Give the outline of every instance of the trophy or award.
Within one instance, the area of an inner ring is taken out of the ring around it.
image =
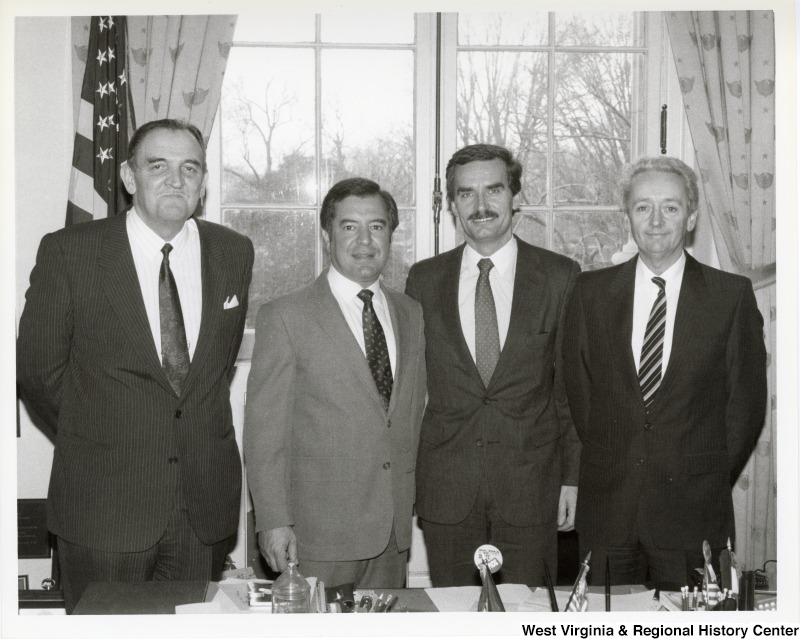
[[[478,603],[478,612],[506,612],[494,581],[492,574],[498,571],[502,565],[502,555],[498,548],[488,544],[479,547],[476,551],[474,557],[475,566],[479,569],[482,583],[482,588]]]

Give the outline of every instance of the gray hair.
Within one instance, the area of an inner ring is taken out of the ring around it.
[[[623,209],[627,214],[628,208],[628,200],[630,196],[632,181],[638,174],[648,171],[656,171],[670,173],[679,177],[683,180],[684,188],[688,203],[689,214],[693,213],[698,209],[699,195],[697,183],[697,177],[695,171],[685,163],[677,158],[664,156],[655,156],[651,157],[642,157],[635,162],[624,167],[618,185],[621,196]]]

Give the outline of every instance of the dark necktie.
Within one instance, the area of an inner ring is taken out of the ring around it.
[[[652,307],[646,328],[642,349],[638,377],[646,409],[649,411],[661,381],[662,373],[663,344],[666,325],[666,313],[665,280],[659,277],[653,277],[651,281],[659,287],[659,291]]]
[[[489,278],[489,274],[494,264],[489,258],[482,258],[478,263],[480,274],[477,282],[475,296],[475,344],[476,364],[485,386],[488,386],[500,355],[500,344],[496,310]]]
[[[179,296],[175,281],[169,265],[169,254],[173,247],[167,243],[162,247],[163,258],[159,276],[159,298],[162,364],[165,373],[175,393],[180,396],[182,383],[188,373],[190,360]]]
[[[393,382],[388,349],[385,335],[372,303],[373,292],[367,289],[363,289],[357,295],[363,302],[362,321],[365,343],[366,358],[378,391],[384,405],[384,409],[388,411]]]

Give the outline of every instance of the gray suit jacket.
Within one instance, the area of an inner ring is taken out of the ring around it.
[[[292,525],[297,539],[298,555],[301,559],[335,561],[365,559],[384,551],[394,524],[398,549],[410,547],[416,451],[425,396],[424,338],[420,305],[404,295],[384,286],[397,343],[396,372],[388,414],[383,408],[367,361],[345,320],[323,272],[311,285],[262,306],[258,314],[255,344],[248,386],[244,439],[247,475],[255,509],[257,531]]]
[[[197,344],[181,398],[175,395],[161,367],[147,317],[127,234],[125,214],[111,218],[73,226],[43,237],[20,321],[17,355],[19,385],[34,411],[57,433],[48,497],[48,526],[53,533],[71,542],[107,551],[141,551],[154,545],[166,528],[180,481],[194,531],[203,542],[211,544],[236,533],[241,486],[241,464],[234,435],[228,389],[244,325],[254,252],[250,240],[222,226],[198,220],[202,263],[202,318]],[[236,294],[240,305],[224,310],[225,301]]]

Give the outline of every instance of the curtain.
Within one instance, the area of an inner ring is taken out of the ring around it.
[[[774,16],[772,11],[707,11],[703,12],[666,12],[665,17],[696,157],[701,191],[700,215],[709,215],[721,266],[728,271],[745,273],[775,263],[775,124],[774,105],[775,59]],[[747,568],[760,568],[766,560],[776,558],[776,450],[775,287],[774,283],[757,291],[758,304],[765,322],[765,337],[768,355],[768,376],[769,396],[765,425],[753,454],[733,490],[736,519],[736,552]]]
[[[168,118],[182,119],[198,127],[207,141],[210,135],[220,97],[222,82],[236,22],[236,15],[201,16],[128,16],[129,75],[135,122],[136,126],[155,119]]]

